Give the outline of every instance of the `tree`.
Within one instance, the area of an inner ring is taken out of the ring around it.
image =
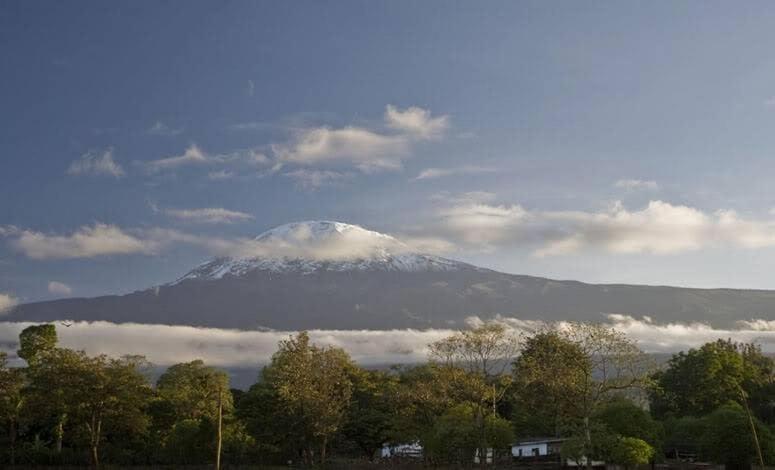
[[[646,464],[650,462],[655,452],[653,447],[647,442],[641,439],[632,437],[621,437],[616,440],[610,453],[610,462],[622,465],[626,468],[636,465]]]
[[[511,364],[519,349],[519,338],[499,322],[489,322],[469,330],[461,331],[430,345],[430,354],[432,362],[442,369],[446,377],[455,384],[456,388],[467,394],[462,400],[473,405],[475,411],[473,418],[479,433],[479,455],[486,455],[487,430],[486,421],[488,415],[497,416],[497,405],[508,389],[511,382],[511,376],[504,373]],[[480,463],[485,464],[487,459],[482,458]]]
[[[352,394],[352,383],[348,373],[354,366],[348,355],[342,349],[329,347],[318,347],[311,344],[309,336],[305,331],[280,342],[278,351],[274,354],[270,365],[264,369],[264,378],[276,391],[282,411],[293,421],[297,423],[304,459],[310,465],[314,458],[315,450],[319,450],[319,462],[325,464],[327,447],[330,440],[344,423]]]
[[[24,329],[20,334],[19,340],[20,344],[20,348],[17,352],[18,356],[26,361],[30,366],[34,366],[36,362],[46,354],[52,352],[57,346],[58,338],[54,324],[43,324],[30,326]]]
[[[0,420],[7,431],[9,455],[9,462],[12,467],[15,463],[16,440],[17,441],[19,425],[23,403],[23,396],[22,392],[25,384],[25,379],[22,368],[9,368],[7,362],[7,354],[4,352],[0,352]]]
[[[732,402],[719,408],[703,418],[705,422],[704,431],[700,440],[703,456],[715,462],[725,464],[727,469],[738,469],[749,468],[758,453],[747,415],[739,404]],[[772,432],[756,420],[755,424],[759,440],[762,444],[762,452],[765,463],[773,462],[775,455],[775,451]]]
[[[773,377],[773,360],[763,355],[757,346],[750,344],[740,344],[727,340],[718,340],[694,349],[674,355],[669,362],[667,368],[654,375],[656,386],[650,395],[651,407],[655,415],[659,417],[671,413],[677,416],[703,416],[732,401],[739,402],[751,398],[751,407],[758,412],[758,416],[772,416],[772,403],[769,397],[772,391]]]
[[[393,416],[396,409],[396,390],[398,382],[397,377],[381,371],[370,371],[357,368],[351,368],[350,379],[352,383],[352,396],[346,419],[341,430],[342,435],[357,446],[369,460],[372,460],[384,443],[389,441],[394,434],[394,421]]]
[[[608,430],[624,437],[641,439],[653,447],[661,448],[663,431],[660,423],[654,420],[648,412],[628,399],[619,397],[605,404],[595,412],[593,419],[605,425]]]
[[[196,360],[186,363],[176,364],[168,368],[158,379],[156,389],[159,396],[171,405],[180,419],[198,419],[206,417],[215,422],[218,415],[218,396],[223,394],[223,406],[229,412],[232,408],[231,395],[222,393],[229,390],[229,379],[226,373],[215,368],[205,365],[202,360]]]
[[[151,388],[141,371],[147,362],[140,356],[129,356],[118,359],[111,359],[103,355],[91,358],[84,355],[81,362],[77,366],[79,370],[70,369],[70,373],[77,374],[74,389],[72,418],[74,422],[83,426],[87,432],[93,466],[98,467],[100,463],[99,448],[108,430],[115,436],[130,434],[142,434],[147,427],[147,416],[145,412],[151,393]]]
[[[569,418],[576,418],[581,421],[580,426],[570,426],[582,434],[573,443],[582,442],[581,453],[585,456],[591,456],[598,452],[594,443],[592,416],[601,405],[616,395],[647,387],[652,362],[637,348],[634,342],[617,330],[601,324],[564,323],[552,331],[540,333],[532,344],[534,348],[526,359],[518,363],[516,370],[522,376],[520,380],[524,387],[547,392],[553,401],[552,407],[556,413],[570,412]],[[587,465],[591,468],[591,458],[587,458]],[[570,373],[569,377],[563,374]]]
[[[83,378],[84,363],[88,360],[84,352],[61,348],[53,348],[40,355],[36,355],[31,366],[27,369],[28,383],[25,392],[29,412],[39,423],[50,423],[54,440],[54,448],[57,453],[61,453],[65,436],[65,429],[71,415],[75,411],[79,398],[79,387]]]
[[[170,432],[172,436],[167,450],[180,455],[181,450],[178,446],[184,443],[198,447],[209,447],[208,443],[212,443],[214,448],[188,454],[194,456],[211,452],[215,454],[216,467],[220,465],[223,434],[222,425],[224,414],[231,414],[233,410],[232,396],[229,390],[229,378],[225,372],[205,365],[200,359],[190,362],[173,365],[158,378],[157,385],[157,394],[174,412],[176,419]],[[193,427],[197,428],[196,432],[192,431]]]
[[[525,340],[522,352],[513,365],[515,410],[513,414],[517,429],[524,435],[543,435],[560,436],[564,428],[583,415],[581,409],[585,371],[589,369],[588,359],[580,345],[573,342],[558,331],[546,330],[537,333]]]

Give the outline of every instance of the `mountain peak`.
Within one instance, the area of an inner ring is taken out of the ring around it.
[[[363,228],[357,225],[327,220],[309,220],[281,225],[260,234],[254,240],[258,255],[238,258],[220,258],[203,263],[174,283],[189,279],[212,280],[229,276],[240,277],[256,271],[268,271],[278,273],[293,273],[308,274],[319,271],[403,271],[408,272],[457,270],[468,265],[436,256],[414,252],[409,246],[392,236]]]
[[[319,241],[337,237],[354,236],[364,237],[378,243],[390,242],[400,244],[398,240],[391,236],[374,231],[368,230],[360,226],[336,221],[324,220],[309,220],[289,223],[267,230],[254,239],[260,241],[280,240],[293,243]]]

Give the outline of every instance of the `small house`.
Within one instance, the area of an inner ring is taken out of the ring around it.
[[[512,445],[512,456],[516,458],[530,458],[559,455],[561,446],[565,439],[554,437],[548,437],[546,438],[530,438],[521,440]]]

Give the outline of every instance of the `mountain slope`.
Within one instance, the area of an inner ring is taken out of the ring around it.
[[[596,285],[501,273],[434,256],[415,253],[392,237],[337,222],[313,221],[283,226],[256,237],[254,249],[260,256],[216,259],[203,264],[170,284],[125,295],[31,303],[18,306],[4,318],[11,321],[45,321],[62,319],[175,324],[252,329],[260,328],[283,329],[437,328],[462,327],[466,318],[475,315],[485,319],[498,315],[527,319],[601,321],[609,313],[649,316],[656,321],[705,321],[717,327],[729,327],[739,320],[756,318],[775,319],[775,291],[720,289],[698,289],[628,285]],[[266,256],[266,252],[284,254],[280,257]]]

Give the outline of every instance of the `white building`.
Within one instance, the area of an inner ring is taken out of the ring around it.
[[[512,456],[518,458],[523,457],[527,458],[532,457],[538,457],[552,455],[559,455],[561,446],[565,439],[553,437],[547,438],[531,438],[522,440],[512,445]]]
[[[381,451],[381,457],[384,458],[403,457],[414,458],[422,458],[423,454],[423,449],[419,442],[414,442],[416,443],[392,445],[384,444]]]

